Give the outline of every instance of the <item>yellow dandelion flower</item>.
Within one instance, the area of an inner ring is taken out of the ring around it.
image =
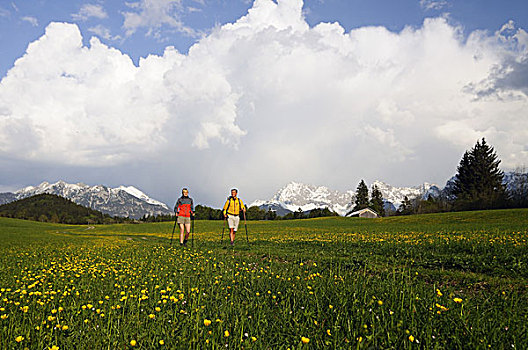
[[[59,347],[56,345],[54,345],[50,347],[49,346],[48,350],[59,350]]]
[[[133,347],[137,345],[137,344],[136,340],[131,340],[130,343],[131,346]]]
[[[17,336],[15,339],[15,341],[19,343],[23,341],[25,338],[22,336]]]
[[[452,300],[456,303],[460,303],[464,300],[460,299],[462,298],[456,297]]]
[[[211,324],[211,320],[206,319],[205,318],[203,322],[205,326],[209,326]]]
[[[165,345],[164,340],[159,340],[159,344],[161,345],[164,345],[164,343]]]
[[[230,335],[229,331],[227,330],[225,331],[224,332],[224,337],[229,337]]]
[[[257,338],[253,336],[251,338],[252,342],[256,342],[257,340]]]
[[[326,332],[328,336],[331,336],[331,333],[330,328],[329,330],[328,328]]]
[[[154,314],[150,314],[147,316],[151,319],[154,319],[155,317],[155,315]]]
[[[303,344],[308,344],[310,341],[310,339],[306,337],[301,337],[301,340]]]
[[[383,305],[383,301],[382,300],[378,300],[378,302],[377,302],[379,306],[382,306]]]
[[[414,342],[415,339],[413,335],[410,335],[408,338],[410,342]]]
[[[69,327],[67,325],[63,325],[62,328],[63,332],[64,331],[68,330]]]

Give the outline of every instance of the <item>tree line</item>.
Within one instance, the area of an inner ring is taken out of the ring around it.
[[[291,212],[283,216],[279,216],[276,212],[270,208],[267,210],[262,209],[257,206],[247,207],[246,205],[246,220],[281,220],[304,219],[320,217],[337,216],[339,215],[327,208],[317,208],[307,212],[303,212],[301,208],[294,212]],[[202,205],[197,205],[195,208],[195,220],[223,220],[224,218],[223,213],[221,209],[216,209]],[[173,221],[176,219],[175,215],[166,215],[148,216],[146,215],[139,220],[146,222],[154,222]]]
[[[371,208],[382,216],[387,215],[402,215],[457,211],[528,207],[528,175],[523,167],[513,172],[513,178],[509,179],[510,189],[504,184],[504,173],[499,166],[501,162],[492,146],[484,139],[478,140],[475,146],[465,152],[457,168],[457,172],[452,182],[448,184],[439,197],[430,196],[426,198],[415,198],[411,199],[406,196],[395,212],[387,213],[383,210],[383,199],[378,188],[374,185],[369,199],[369,190],[362,179],[356,190],[356,198],[354,211],[366,208]]]

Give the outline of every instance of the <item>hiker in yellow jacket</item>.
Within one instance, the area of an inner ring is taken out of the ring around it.
[[[231,189],[231,196],[227,200],[223,208],[223,216],[227,219],[230,232],[230,242],[233,247],[234,244],[235,236],[240,220],[240,211],[244,212],[245,216],[246,209],[244,204],[241,199],[237,197],[238,191],[237,189]]]

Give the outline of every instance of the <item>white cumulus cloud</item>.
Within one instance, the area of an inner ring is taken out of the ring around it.
[[[395,184],[414,184],[424,181],[442,182],[453,174],[463,152],[484,136],[497,150],[506,168],[528,163],[526,144],[528,137],[528,100],[523,86],[510,80],[497,86],[493,71],[512,62],[524,64],[526,55],[521,46],[524,35],[520,30],[516,40],[505,41],[499,33],[474,32],[467,37],[443,18],[427,19],[420,28],[406,28],[396,33],[381,27],[363,27],[347,32],[337,23],[321,23],[310,28],[303,16],[301,0],[257,0],[245,17],[217,28],[194,45],[185,56],[169,46],[162,56],[147,56],[136,67],[127,55],[92,38],[88,46],[84,46],[77,26],[65,23],[51,23],[46,30],[46,34],[31,44],[0,84],[0,157],[25,160],[46,160],[66,165],[107,166],[137,161],[154,162],[166,172],[170,170],[189,183],[247,186],[255,193],[269,193],[290,180],[305,181],[345,189],[354,188],[359,178],[374,180],[380,178]],[[507,100],[499,94],[477,94],[482,83],[490,89],[514,91],[516,98]],[[208,193],[219,198],[224,193]]]

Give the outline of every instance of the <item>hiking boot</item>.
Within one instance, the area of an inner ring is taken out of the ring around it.
[[[187,240],[188,242],[187,238],[185,241],[184,239],[183,246],[185,246],[187,245]]]

